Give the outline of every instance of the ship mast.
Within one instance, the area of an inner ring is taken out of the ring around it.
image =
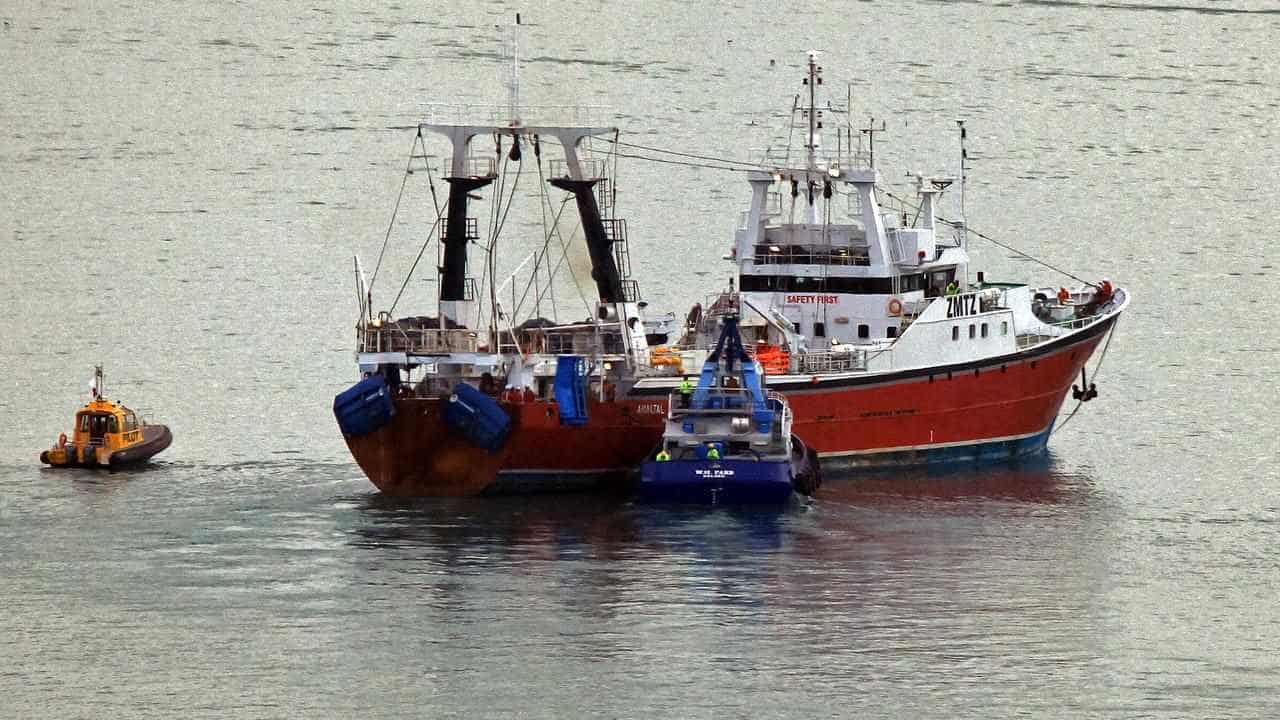
[[[506,83],[508,91],[508,110],[509,126],[513,128],[521,127],[519,96],[519,36],[520,16],[517,12],[514,23],[507,27],[507,35],[503,47],[503,59],[508,61]],[[501,334],[499,326],[499,316],[497,292],[496,265],[496,254],[498,237],[496,230],[490,238],[487,249],[487,273],[489,280],[489,343],[494,353],[501,354]],[[514,161],[520,162],[519,138],[518,134],[512,134],[513,145],[509,158]],[[494,202],[501,204],[501,197],[496,197]]]
[[[520,16],[517,12],[514,24],[508,27],[508,34],[504,47],[503,59],[509,62],[508,74],[506,83],[508,88],[508,113],[512,128],[521,125],[519,96],[520,92],[519,59],[519,46],[518,29],[521,23]]]
[[[956,122],[959,130],[960,150],[960,210],[961,248],[967,251],[967,219],[965,213],[965,198],[967,158],[965,121],[957,118]]]
[[[821,75],[822,69],[816,62],[819,51],[811,49],[808,53],[808,73],[805,82],[809,90],[809,100],[806,113],[808,118],[808,132],[806,144],[806,168],[809,172],[806,179],[807,201],[806,223],[818,224],[817,208],[814,195],[814,175],[818,170],[817,153],[820,142],[819,131],[821,127],[816,106],[816,85],[822,83]]]

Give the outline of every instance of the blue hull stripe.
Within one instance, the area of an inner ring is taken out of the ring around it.
[[[898,467],[932,465],[997,463],[1044,453],[1052,429],[1051,425],[1044,430],[1033,435],[967,444],[911,448],[868,453],[820,455],[823,469]]]

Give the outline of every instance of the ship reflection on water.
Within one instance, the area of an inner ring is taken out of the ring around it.
[[[403,562],[404,571],[418,575],[424,561],[439,571],[508,568],[563,562],[606,573],[605,581],[617,581],[629,575],[618,568],[643,568],[638,581],[654,582],[665,572],[687,572],[691,567],[750,576],[765,583],[786,575],[803,575],[807,564],[819,569],[818,576],[849,573],[866,564],[861,581],[874,581],[874,567],[884,553],[913,555],[918,560],[952,556],[963,549],[982,554],[984,544],[1021,535],[1048,533],[1051,537],[1027,540],[1036,547],[1057,546],[1099,515],[1088,508],[1098,503],[1092,478],[1055,469],[1052,457],[1012,466],[943,472],[919,470],[846,478],[829,478],[814,499],[778,510],[647,506],[618,497],[586,495],[443,499],[403,499],[374,494],[353,499],[359,511],[348,542],[382,570]]]
[[[1068,472],[1058,468],[1051,451],[1026,458],[1012,464],[975,467],[914,468],[898,471],[883,471],[842,478],[837,476],[824,488],[820,496],[824,501],[858,505],[885,505],[919,503],[970,503],[979,509],[985,501],[1001,501],[1055,505],[1071,505],[1087,502],[1094,489],[1093,478],[1084,471]]]
[[[573,664],[605,688],[629,687],[638,676],[702,674],[716,682],[768,683],[771,673],[804,668],[815,707],[844,702],[851,678],[909,685],[928,672],[997,685],[1026,679],[1018,668],[1033,662],[1079,679],[1103,645],[1110,550],[1118,540],[1111,498],[1095,489],[1092,477],[1059,469],[1051,457],[1042,463],[941,473],[920,471],[853,478],[828,478],[813,500],[778,511],[655,507],[616,497],[566,496],[404,500],[369,494],[350,498],[348,583],[364,605],[401,630],[439,667],[520,667],[530,655]],[[998,665],[973,666],[970,657],[1003,657]]]

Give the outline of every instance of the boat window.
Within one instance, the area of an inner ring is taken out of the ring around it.
[[[1001,326],[1001,335],[1008,335],[1008,321],[1002,321]]]
[[[86,433],[90,431],[90,421],[91,416],[88,413],[80,415],[80,431]]]
[[[975,338],[976,334],[976,329],[974,324],[970,324],[968,328],[968,335],[970,339]]]
[[[959,341],[959,326],[952,326],[952,337],[953,341]]]
[[[894,326],[890,326],[886,328],[886,338],[895,338],[897,335],[898,328]]]
[[[955,268],[930,273],[930,293],[933,295],[942,295],[946,287],[955,277]]]
[[[125,414],[124,426],[126,431],[131,431],[137,428],[136,414],[131,411]]]
[[[108,431],[108,419],[114,426],[114,417],[103,415],[92,415],[88,417],[89,432],[95,438],[99,438]]]
[[[892,278],[816,277],[799,277],[776,275],[750,275],[744,274],[739,276],[739,288],[744,291],[803,292],[820,292],[850,294],[890,294],[894,291]],[[902,290],[906,291],[923,282],[924,275],[902,276]]]
[[[116,416],[112,415],[107,418],[107,432],[112,433],[119,433],[119,428],[118,421]]]
[[[921,273],[902,275],[900,279],[901,280],[900,289],[901,292],[908,292],[922,290],[926,288],[926,275]]]
[[[988,337],[988,323],[982,323],[980,333],[983,338]]]
[[[858,338],[862,339],[866,339],[870,337],[870,330],[869,325],[865,324],[860,324],[858,327]]]
[[[825,328],[825,322],[815,322],[813,332],[815,337],[826,337]]]

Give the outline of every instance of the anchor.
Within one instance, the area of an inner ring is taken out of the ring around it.
[[[1088,383],[1086,371],[1082,366],[1081,373],[1081,385],[1073,385],[1072,394],[1073,398],[1082,402],[1086,402],[1098,396],[1098,392],[1095,383]]]

